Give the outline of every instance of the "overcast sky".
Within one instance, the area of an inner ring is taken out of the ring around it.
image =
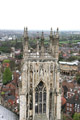
[[[52,27],[55,30],[58,26],[60,30],[80,30],[80,0],[0,0],[0,29],[24,29],[24,26],[27,26],[29,30],[48,30]]]

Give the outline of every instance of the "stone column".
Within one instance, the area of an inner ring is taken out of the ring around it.
[[[37,55],[39,55],[39,32],[37,32]]]
[[[59,74],[59,68],[58,64],[56,64],[57,68],[56,66],[57,69],[56,74],[56,82],[57,92],[59,92],[59,77],[60,79]]]
[[[35,89],[33,87],[33,120],[34,120],[35,112]]]
[[[57,120],[61,120],[61,92],[59,86],[59,67],[57,63],[56,64],[56,89],[57,87],[56,91],[57,95],[56,98],[57,96],[56,105],[56,118]]]
[[[61,95],[59,91],[57,98],[57,120],[61,120]]]
[[[57,99],[56,95],[57,89],[57,80],[56,82],[57,76],[56,75],[57,69],[56,62],[55,60],[54,67],[54,83],[53,96],[54,101],[53,102],[54,105],[53,108],[54,106],[53,111],[53,120],[56,120],[56,116],[57,104]]]
[[[24,59],[28,57],[28,32],[27,28],[25,29],[24,27],[24,41],[23,52],[24,50],[23,54],[24,52],[23,57]]]
[[[41,42],[41,56],[43,59],[44,55],[44,33],[42,31]]]
[[[59,51],[59,35],[58,28],[56,33],[54,32],[53,45],[54,48],[53,55],[58,61]]]
[[[53,32],[51,27],[50,36],[50,50],[52,53],[52,46],[53,36]]]
[[[29,111],[30,112],[29,106],[30,108],[30,60],[28,63],[28,69],[27,67],[28,71],[28,76],[27,74],[28,82],[28,120],[30,116],[30,115]]]
[[[48,120],[49,120],[49,89],[47,87],[47,93],[46,106],[46,113]]]
[[[26,95],[25,94],[21,94],[20,97],[20,116],[19,120],[26,120]]]
[[[33,120],[34,120],[35,112],[35,94],[34,81],[34,67],[35,63],[33,63]]]
[[[25,69],[22,74],[22,93],[26,93],[27,91],[27,75],[25,74],[27,74]]]

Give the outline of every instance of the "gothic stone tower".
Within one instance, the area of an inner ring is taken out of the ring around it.
[[[50,44],[47,50],[45,47],[44,42],[44,35],[43,31],[40,39],[38,35],[37,38],[37,44],[35,50],[34,50],[30,52],[29,48],[29,44],[28,40],[29,40],[27,28],[25,29],[24,30],[24,36],[23,53],[22,68],[22,72],[20,86],[20,119],[18,120],[61,120],[61,94],[59,86],[59,69],[58,62],[59,44],[59,35],[58,30],[57,28],[57,32],[54,33],[54,36],[51,28],[50,35]],[[40,42],[40,47],[39,45]]]

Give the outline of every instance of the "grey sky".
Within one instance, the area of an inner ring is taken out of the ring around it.
[[[55,30],[58,26],[60,30],[80,30],[80,0],[0,0],[0,29],[23,29],[25,25],[26,26],[31,30],[49,30],[52,26]]]

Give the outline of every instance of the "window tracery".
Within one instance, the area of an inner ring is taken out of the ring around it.
[[[40,113],[38,114],[46,113],[46,96],[47,92],[46,94],[46,88],[43,82],[41,81],[38,85],[35,90],[35,113],[37,114]]]

